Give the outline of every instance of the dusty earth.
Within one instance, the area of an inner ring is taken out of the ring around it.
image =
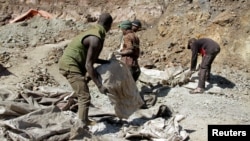
[[[72,6],[76,5],[75,1],[62,1],[55,3],[44,1],[20,1],[21,5],[19,7],[12,2],[1,0],[1,11],[2,13],[0,31],[0,86],[15,86],[20,83],[25,84],[30,82],[34,84],[33,89],[35,90],[37,86],[44,85],[55,87],[62,87],[71,89],[66,80],[59,74],[57,63],[64,49],[71,38],[78,33],[85,30],[88,26],[94,23],[96,15],[106,10],[112,14],[115,18],[114,24],[107,36],[101,58],[106,59],[109,53],[117,49],[119,42],[120,33],[116,26],[121,20],[137,18],[142,20],[143,24],[143,29],[137,33],[140,38],[142,53],[139,61],[141,66],[150,65],[153,69],[162,70],[170,66],[179,65],[188,68],[190,60],[190,53],[186,48],[186,43],[189,37],[209,37],[218,41],[222,47],[222,51],[215,60],[212,69],[212,82],[207,84],[207,89],[204,94],[190,95],[188,87],[176,85],[175,87],[168,86],[163,90],[156,94],[157,98],[156,105],[165,104],[170,107],[174,113],[183,114],[186,118],[180,124],[189,134],[191,141],[203,141],[207,140],[207,126],[210,124],[250,124],[250,66],[249,62],[250,44],[250,38],[249,34],[250,28],[248,21],[250,16],[250,1],[238,0],[232,0],[225,2],[214,0],[208,1],[204,0],[182,1],[166,1],[150,2],[146,1],[140,2],[130,0],[126,3],[125,1],[114,0],[113,3],[104,1],[95,2],[83,1],[76,9],[72,10]],[[19,14],[26,12],[30,8],[38,8],[51,12],[56,17],[52,19],[47,19],[37,16],[21,22],[10,24],[7,22]],[[92,97],[92,103],[101,106],[107,99],[99,93],[93,83],[90,83]],[[45,73],[49,77],[43,82],[38,84],[39,73]],[[145,84],[139,81],[137,84],[140,91]],[[82,7],[91,6],[84,12],[79,12]],[[197,73],[195,73],[192,78],[197,81]],[[210,90],[216,87],[220,89],[215,92]],[[123,10],[126,14],[119,11]]]

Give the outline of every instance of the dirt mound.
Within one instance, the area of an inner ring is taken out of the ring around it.
[[[149,60],[156,64],[162,70],[169,62],[176,63],[181,63],[186,66],[189,61],[189,52],[185,49],[187,41],[190,37],[209,37],[219,42],[222,48],[222,50],[216,61],[219,65],[228,65],[233,67],[238,70],[245,68],[249,69],[249,43],[250,38],[248,33],[250,29],[248,21],[250,14],[249,10],[250,2],[245,0],[233,1],[210,1],[204,0],[182,1],[157,1],[153,2],[141,1],[124,1],[116,0],[108,1],[104,0],[98,1],[94,1],[84,0],[79,3],[75,0],[69,1],[65,0],[55,1],[23,1],[15,2],[3,0],[1,4],[3,17],[1,21],[5,24],[10,20],[23,13],[27,12],[30,8],[41,9],[50,12],[56,18],[68,20],[67,25],[59,25],[64,22],[59,22],[51,21],[48,23],[42,21],[38,25],[34,25],[32,21],[28,23],[26,22],[19,25],[21,30],[26,26],[30,27],[31,31],[39,31],[43,34],[48,34],[44,37],[39,37],[35,39],[25,38],[19,39],[23,42],[29,41],[31,46],[35,46],[38,41],[50,43],[60,40],[64,37],[68,39],[72,37],[74,33],[80,25],[73,22],[80,21],[83,23],[94,22],[101,12],[110,12],[114,18],[114,30],[116,24],[122,20],[128,19],[132,20],[136,18],[141,20],[146,30],[139,33],[141,37],[143,53],[142,58],[147,58],[150,56]],[[12,46],[5,43],[8,42],[15,43],[18,38],[10,35],[3,38],[4,42],[1,46]],[[53,28],[54,32],[50,33],[51,29],[42,31],[45,26]],[[58,35],[61,30],[56,28],[63,28],[66,33]],[[107,46],[114,48],[113,43],[107,42]],[[25,31],[18,35],[23,36]],[[0,35],[8,35],[5,32]],[[30,36],[35,35],[31,33]]]

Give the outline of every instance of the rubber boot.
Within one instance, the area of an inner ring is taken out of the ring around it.
[[[87,121],[87,125],[92,126],[96,124],[97,122],[95,120],[91,119],[88,118]]]
[[[78,114],[78,118],[81,119],[84,124],[88,126],[89,125],[95,125],[96,123],[96,121],[92,120],[91,121],[88,117],[89,108],[88,108],[85,106],[81,107],[79,107],[78,111],[79,109]]]

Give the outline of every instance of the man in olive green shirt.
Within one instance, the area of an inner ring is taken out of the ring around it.
[[[106,33],[110,30],[113,20],[112,16],[108,13],[104,13],[100,15],[100,16],[97,24],[86,31],[75,37],[68,45],[59,61],[59,69],[61,74],[66,77],[75,93],[77,94],[78,98],[78,118],[82,120],[87,126],[93,123],[93,121],[89,120],[88,115],[89,107],[91,98],[88,85],[87,86],[88,81],[86,77],[87,72],[90,78],[91,78],[98,88],[101,93],[105,94],[109,91],[102,84],[98,78],[99,74],[96,71],[94,67],[94,63],[104,64],[110,61],[100,59],[98,58],[103,48]]]

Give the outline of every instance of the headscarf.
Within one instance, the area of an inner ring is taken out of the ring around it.
[[[130,21],[126,20],[122,22],[121,22],[118,27],[122,29],[131,29],[132,27],[132,23]]]

